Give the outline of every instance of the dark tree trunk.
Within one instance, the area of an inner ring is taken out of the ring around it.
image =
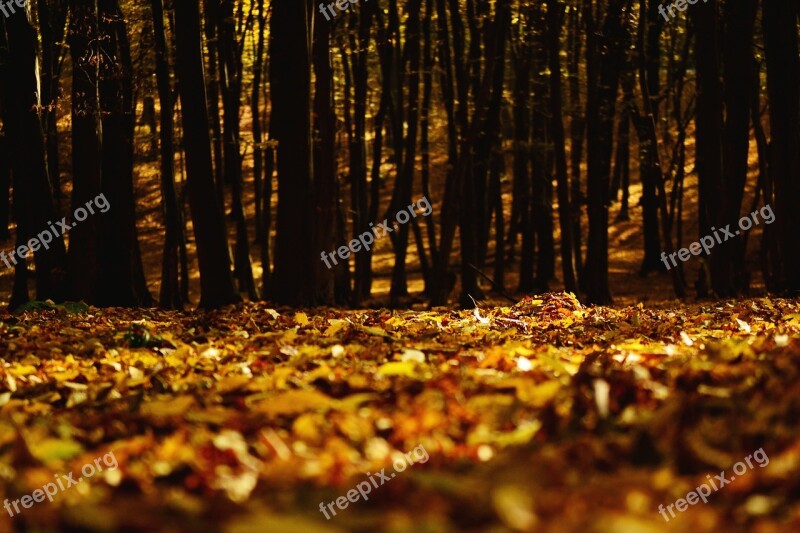
[[[91,59],[98,57],[100,42],[98,0],[70,0],[70,25],[68,39],[70,46],[73,67],[72,92],[72,161],[73,181],[72,208],[76,209],[91,201],[102,192],[102,127],[99,94],[99,62]],[[100,271],[98,256],[99,217],[91,217],[71,228],[68,258],[68,278],[70,298],[96,304],[98,299],[96,291]],[[115,205],[110,198],[111,210],[124,207]]]
[[[26,7],[18,10],[5,20],[5,33],[8,50],[7,64],[1,67],[0,86],[4,123],[13,177],[15,219],[17,223],[16,240],[17,247],[29,244],[30,240],[48,229],[48,223],[56,221],[56,212],[49,181],[44,137],[38,112],[40,104],[38,99],[37,42],[36,32],[31,22],[30,9]],[[34,251],[36,266],[36,298],[43,300],[48,298],[58,301],[64,300],[65,247],[62,236],[54,236],[47,249],[40,246],[27,246]],[[28,300],[26,260],[17,253],[14,286],[10,306],[14,308]],[[3,262],[8,262],[4,253]]]
[[[224,111],[224,155],[225,181],[231,185],[231,212],[236,228],[236,239],[234,255],[234,272],[241,292],[246,292],[251,300],[255,300],[259,297],[253,276],[248,237],[242,197],[243,187],[242,164],[240,150],[240,136],[239,113],[241,105],[242,74],[243,68],[241,60],[242,52],[236,37],[236,23],[234,17],[234,0],[223,0],[220,6],[218,23],[219,27],[221,71]]]
[[[456,184],[456,167],[458,163],[458,127],[455,115],[455,85],[452,52],[449,45],[450,35],[445,0],[435,0],[437,19],[437,28],[439,61],[441,65],[439,83],[442,91],[442,95],[447,121],[448,159],[448,170],[445,185],[441,222],[440,247],[433,259],[433,271],[430,295],[432,302],[445,303],[449,292],[447,281],[449,262],[449,245],[446,241],[445,236],[454,231],[455,220],[447,220],[445,206],[449,209],[450,216],[455,216],[455,209],[452,198],[457,193]],[[441,247],[448,247],[448,251],[444,252]]]
[[[589,302],[606,305],[612,301],[608,283],[608,196],[615,110],[624,51],[627,43],[627,9],[631,0],[611,0],[602,30],[598,34],[593,19],[587,22],[587,67],[588,89],[587,117],[588,153],[588,195],[589,237],[584,277]],[[585,1],[585,13],[589,16],[591,6]]]
[[[0,132],[0,242],[4,242],[10,238],[9,226],[11,213],[10,209],[11,159],[8,136],[5,130]],[[2,107],[2,97],[0,92],[0,116],[4,115]],[[1,67],[0,74],[3,74]]]
[[[493,73],[486,73],[492,76],[493,82],[492,95],[488,106],[484,129],[476,146],[476,163],[473,168],[476,188],[476,204],[480,211],[479,228],[478,267],[483,268],[487,253],[493,211],[501,224],[495,224],[495,229],[502,228],[503,210],[496,211],[497,204],[496,199],[500,194],[500,177],[498,167],[498,156],[501,156],[501,142],[500,138],[501,128],[500,119],[503,101],[503,93],[505,77],[505,40],[500,46],[500,50],[495,51],[496,57]],[[490,43],[493,28],[491,24],[485,23],[485,42]],[[495,257],[495,266],[503,265],[502,242],[498,249],[500,255]],[[502,286],[501,280],[495,279],[495,283]],[[485,47],[488,54],[489,47]]]
[[[577,293],[577,286],[575,278],[575,265],[573,261],[573,242],[571,221],[567,162],[565,144],[565,134],[562,119],[562,95],[560,49],[560,38],[564,14],[564,5],[556,0],[547,0],[548,22],[548,45],[550,80],[551,120],[551,132],[553,139],[555,154],[559,219],[561,232],[561,247],[562,273],[565,290]]]
[[[724,64],[724,97],[726,116],[724,131],[723,166],[725,223],[737,228],[744,196],[748,167],[751,92],[749,87],[754,80],[751,71],[753,67],[753,43],[755,18],[758,8],[758,0],[741,0],[725,3]],[[748,275],[745,270],[745,238],[740,238],[722,244],[727,247],[727,266],[726,270],[727,282],[735,290],[746,292],[749,284]]]
[[[432,300],[433,305],[444,305],[450,286],[448,279],[448,264],[456,227],[452,221],[462,219],[464,208],[459,209],[460,199],[457,195],[462,194],[471,159],[468,155],[478,136],[487,104],[491,95],[492,76],[485,73],[493,73],[494,64],[502,42],[506,37],[506,31],[509,25],[510,11],[508,0],[499,0],[495,7],[494,29],[486,56],[487,62],[479,94],[476,95],[474,111],[469,128],[462,139],[460,152],[452,180],[448,180],[442,211],[442,221],[441,244],[439,252],[438,268],[434,276],[435,291]],[[461,306],[471,306],[472,304],[468,297],[477,287],[473,265],[466,263],[469,256],[464,250],[464,242],[462,236],[462,290],[460,300]],[[467,231],[467,227],[461,226],[462,235]],[[465,274],[468,270],[471,274],[465,282]]]
[[[553,210],[553,188],[552,184],[553,170],[552,150],[550,146],[551,104],[549,89],[549,79],[546,73],[548,61],[547,45],[547,26],[546,15],[543,6],[534,7],[533,96],[532,145],[532,190],[530,206],[530,224],[529,231],[536,242],[536,260],[534,284],[529,290],[546,291],[555,275],[555,250]]]
[[[406,29],[406,48],[409,60],[407,79],[408,87],[407,113],[404,113],[404,121],[407,125],[407,130],[403,155],[403,163],[399,173],[397,186],[391,202],[389,211],[393,220],[397,213],[411,203],[411,198],[415,165],[419,122],[420,65],[421,58],[420,41],[421,36],[420,25],[421,0],[410,0],[408,8],[408,17]],[[390,297],[392,306],[398,305],[401,297],[407,296],[406,262],[410,225],[406,223],[399,225],[397,232],[392,238],[395,254],[395,261],[393,267]]]
[[[422,195],[432,202],[432,196],[430,186],[430,151],[429,132],[431,103],[433,90],[433,76],[434,60],[432,50],[433,43],[432,22],[434,15],[434,9],[433,0],[426,0],[426,15],[423,19],[422,28],[424,40],[423,53],[423,97],[421,115],[420,149],[422,162],[421,175]],[[438,257],[436,238],[435,219],[432,212],[426,219],[427,238],[432,260],[432,268],[435,269]],[[432,293],[433,281],[431,275],[425,279],[425,293],[429,298]],[[448,137],[451,147],[453,140]],[[448,125],[453,123],[448,119]],[[373,190],[376,184],[373,180]]]
[[[227,249],[227,241],[223,216],[214,186],[211,146],[202,59],[198,0],[182,0],[175,3],[176,32],[177,40],[176,71],[179,85],[187,169],[187,186],[200,270],[201,291],[200,308],[215,308],[241,301],[234,288]]]
[[[316,284],[314,275],[320,251],[313,249],[312,174],[310,89],[311,90],[311,51],[309,47],[309,23],[311,19],[306,3],[290,0],[280,0],[272,5],[270,53],[270,80],[272,92],[272,125],[277,143],[278,195],[279,199],[276,225],[275,267],[272,282],[273,297],[279,304],[300,305],[313,303]]]
[[[520,253],[519,281],[518,290],[522,292],[529,292],[533,287],[533,277],[535,253],[535,241],[530,223],[531,199],[530,165],[531,155],[531,78],[532,40],[530,27],[533,8],[525,8],[525,16],[520,18],[519,27],[520,40],[512,48],[512,57],[514,69],[513,107],[514,125],[514,190],[512,211],[511,234],[522,233]]]
[[[220,203],[221,208],[224,212],[224,172],[222,128],[220,119],[219,100],[219,41],[218,22],[220,18],[219,12],[222,4],[219,0],[204,0],[204,30],[208,52],[208,76],[206,77],[208,110],[212,132],[213,154],[214,174],[217,199]]]
[[[695,24],[697,28],[695,56],[697,72],[696,153],[696,165],[699,182],[699,236],[710,235],[712,226],[717,228],[724,227],[723,199],[724,195],[722,176],[723,104],[723,96],[720,78],[719,22],[716,3],[705,4],[699,3],[693,10]],[[719,296],[729,295],[732,291],[727,274],[728,266],[724,247],[714,247],[710,259],[710,273],[713,290]],[[701,298],[708,295],[706,283],[705,262],[701,262],[701,270],[696,287]]]
[[[797,26],[798,8],[796,3],[767,0],[763,3],[763,26],[766,54],[770,120],[770,154],[771,172],[774,185],[774,198],[765,199],[766,203],[774,202],[780,258],[780,269],[775,273],[780,287],[795,294],[800,290],[800,248],[797,244],[796,232],[800,225],[800,154],[798,150],[800,144],[800,65],[798,61],[798,39]]]
[[[644,240],[644,255],[639,274],[644,277],[650,272],[657,272],[664,271],[665,267],[661,259],[658,211],[657,184],[662,178],[661,170],[658,163],[658,150],[655,134],[651,138],[650,130],[655,128],[654,118],[650,115],[640,113],[635,100],[634,87],[637,75],[631,70],[623,74],[622,83],[628,110],[633,109],[634,113],[627,113],[633,123],[637,134],[639,149],[639,164],[642,187],[641,205],[642,209],[642,229]],[[640,69],[640,76],[646,76],[646,69]],[[633,64],[628,63],[629,68],[633,69]],[[640,31],[644,31],[644,26],[640,26]],[[648,88],[645,80],[643,88]],[[645,61],[641,56],[639,62]]]
[[[314,189],[316,193],[314,199],[314,211],[316,218],[314,226],[314,248],[326,253],[334,249],[336,244],[335,235],[336,210],[337,202],[336,192],[337,166],[335,146],[336,126],[336,117],[333,99],[333,71],[331,63],[330,40],[330,25],[319,19],[315,25],[314,54],[315,87],[314,100]],[[317,288],[315,297],[320,303],[331,304],[335,302],[334,271],[326,266],[324,261],[316,261]]]
[[[258,31],[256,39],[256,47],[253,68],[253,84],[250,97],[250,105],[252,120],[252,132],[254,145],[253,158],[254,191],[256,243],[261,243],[265,241],[264,229],[263,225],[264,221],[262,213],[263,205],[264,157],[265,147],[263,141],[261,108],[260,101],[262,87],[266,34],[266,10],[264,0],[258,0]]]
[[[57,121],[57,109],[59,98],[59,83],[65,50],[60,44],[64,39],[66,27],[67,7],[67,0],[38,0],[38,15],[42,46],[41,93],[41,98],[43,109],[43,124],[45,132],[47,147],[47,160],[51,186],[55,196],[58,200],[63,197],[60,184],[60,174],[59,151]]]
[[[349,147],[351,191],[351,207],[353,214],[353,238],[371,230],[368,225],[370,221],[369,214],[367,182],[366,139],[366,123],[368,76],[368,51],[373,12],[377,4],[369,6],[365,5],[359,11],[358,15],[352,17],[353,25],[358,24],[357,28],[350,28],[350,43],[352,51],[352,74],[354,94],[353,103],[353,133]],[[356,305],[369,297],[371,285],[371,251],[361,249],[354,257],[355,267],[353,301]]]
[[[97,280],[97,303],[104,306],[145,307],[152,305],[152,299],[144,279],[136,228],[135,198],[133,180],[133,140],[135,121],[132,90],[133,83],[127,29],[117,0],[99,0],[100,28],[103,39],[103,49],[113,60],[104,61],[100,71],[99,89],[102,123],[102,174],[101,189],[111,207],[107,213],[96,213],[99,235],[98,252],[99,276]]]
[[[631,119],[630,108],[630,104],[626,104],[621,111],[618,125],[617,136],[617,146],[611,190],[611,200],[616,201],[620,189],[622,189],[622,196],[620,208],[616,220],[619,221],[627,221],[630,219],[629,210],[630,168],[630,125]]]
[[[571,176],[570,185],[572,205],[573,246],[579,286],[584,287],[581,280],[582,264],[582,235],[581,222],[582,206],[584,202],[581,185],[581,170],[580,166],[583,158],[583,152],[585,132],[585,116],[581,100],[581,92],[579,74],[579,69],[582,46],[582,38],[579,30],[581,26],[581,9],[570,9],[567,52],[568,56],[569,88],[570,130],[570,166]]]
[[[640,140],[640,157],[643,176],[647,176],[654,188],[653,211],[652,217],[656,226],[653,230],[656,239],[655,247],[661,248],[658,238],[658,216],[660,211],[664,247],[666,256],[673,253],[671,234],[664,182],[657,142],[657,137],[655,117],[652,105],[653,100],[650,95],[649,90],[647,63],[644,57],[640,55],[638,64],[639,74],[639,86],[642,97],[643,112],[639,113],[638,106],[633,107],[633,121],[641,127],[637,130]],[[675,294],[680,298],[685,297],[685,289],[680,269],[672,269],[671,273]],[[640,26],[638,32],[638,49],[644,49],[646,39],[645,26]],[[640,13],[646,9],[645,0],[640,0]],[[631,97],[631,105],[635,101]],[[628,91],[632,96],[632,91]]]
[[[164,209],[165,232],[162,263],[162,270],[159,305],[168,309],[182,309],[183,305],[179,281],[179,258],[180,244],[185,238],[182,211],[179,207],[174,182],[174,129],[173,116],[174,106],[170,78],[168,52],[166,43],[162,0],[151,0],[151,5],[154,23],[156,71],[160,108],[161,189]]]

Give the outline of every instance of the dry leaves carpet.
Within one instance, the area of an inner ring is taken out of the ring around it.
[[[515,305],[458,312],[294,310],[251,304],[205,313],[89,308],[81,304],[35,303],[19,314],[0,313],[0,499],[17,499],[64,474],[112,451],[119,464],[13,517],[0,508],[0,531],[431,531],[653,532],[658,531],[800,531],[800,306],[793,300],[758,299],[685,305],[669,309],[584,307],[568,294],[547,294]],[[770,459],[666,524],[656,511],[761,447]],[[330,502],[420,444],[430,456],[327,521],[319,510],[320,501]]]

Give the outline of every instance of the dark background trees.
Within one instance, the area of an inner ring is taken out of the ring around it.
[[[794,2],[720,0],[662,14],[656,0],[406,0],[370,0],[327,6],[299,0],[221,0],[137,3],[114,0],[41,0],[0,20],[0,234],[5,251],[18,247],[81,204],[103,192],[112,209],[75,225],[65,239],[0,273],[0,285],[12,307],[30,299],[79,299],[105,306],[148,306],[157,293],[161,307],[180,308],[193,302],[211,308],[249,298],[294,305],[320,304],[405,306],[418,301],[471,305],[482,298],[557,289],[576,291],[588,301],[601,303],[634,285],[645,298],[658,286],[660,296],[730,296],[763,290],[794,293],[800,288],[800,257],[793,233],[800,220],[798,8]],[[767,204],[777,218],[665,273],[663,257]],[[328,268],[320,254],[339,250],[424,196],[433,206],[433,213],[396,226],[391,233]]]

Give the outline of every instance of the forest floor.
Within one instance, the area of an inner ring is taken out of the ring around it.
[[[559,532],[752,531],[800,531],[800,304],[796,301],[765,298],[674,306],[585,307],[566,293],[550,293],[507,307],[485,307],[472,311],[364,311],[271,309],[265,304],[246,304],[213,312],[182,313],[156,310],[95,309],[80,305],[31,305],[21,314],[0,313],[0,502],[9,501],[11,511],[0,509],[1,531],[409,531],[548,531]],[[65,481],[50,503],[39,491],[55,480]],[[686,494],[706,484],[708,504]],[[668,523],[659,512],[659,504],[675,513]]]

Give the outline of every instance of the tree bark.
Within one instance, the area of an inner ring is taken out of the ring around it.
[[[100,38],[98,0],[70,0],[70,25],[68,38],[73,64],[72,95],[72,160],[73,182],[72,204],[73,210],[96,198],[102,191],[102,127],[99,94],[99,62],[91,59],[98,56]],[[68,281],[70,298],[93,304],[97,303],[97,280],[100,272],[98,260],[98,246],[99,218],[91,217],[71,229],[68,259]],[[111,209],[118,209],[112,202]]]
[[[31,20],[30,8],[26,6],[5,19],[5,34],[7,38],[8,58],[1,77],[3,120],[7,137],[14,191],[14,212],[17,225],[17,246],[26,244],[40,232],[48,230],[48,223],[56,221],[56,210],[49,181],[45,143],[39,115],[40,103],[38,98],[39,74],[37,67],[37,36]],[[50,247],[34,249],[36,268],[36,293],[38,299],[51,299],[61,302],[65,296],[64,278],[65,268],[65,250],[62,235],[54,236]],[[17,262],[14,287],[9,307],[14,308],[28,301],[26,260],[16,254]]]
[[[319,250],[313,249],[313,217],[311,117],[311,51],[309,47],[309,25],[312,18],[306,3],[293,0],[277,0],[272,6],[270,54],[270,80],[272,92],[272,125],[277,143],[278,196],[279,200],[276,224],[275,266],[272,282],[273,298],[279,303],[290,305],[308,305],[314,302],[316,262],[320,261]]]
[[[774,185],[774,198],[765,199],[766,203],[774,203],[780,256],[780,268],[776,273],[779,286],[795,295],[800,291],[800,251],[795,233],[800,225],[800,154],[798,150],[800,143],[800,65],[798,61],[798,41],[797,26],[798,8],[796,3],[767,0],[763,4],[763,27],[766,55],[770,121],[770,154],[771,172]]]
[[[215,308],[241,301],[235,290],[231,274],[224,221],[214,186],[214,181],[204,74],[201,47],[199,9],[198,0],[182,0],[174,4],[175,10],[177,44],[176,69],[179,84],[186,157],[188,194],[200,270],[201,291],[200,308]]]
[[[182,211],[179,207],[174,183],[174,125],[173,118],[174,106],[169,69],[169,59],[166,41],[162,0],[150,0],[154,23],[156,73],[160,106],[160,118],[161,186],[165,231],[162,264],[162,271],[159,304],[162,308],[182,310],[183,306],[179,280],[179,250],[181,241],[185,239]]]

